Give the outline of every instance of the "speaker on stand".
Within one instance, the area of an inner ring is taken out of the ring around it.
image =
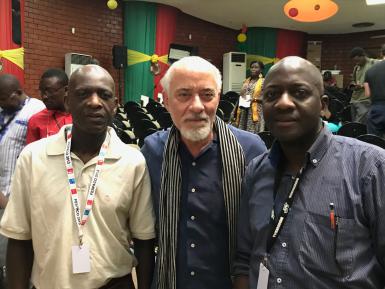
[[[122,86],[121,73],[121,69],[123,69],[127,67],[127,47],[125,46],[117,45],[113,45],[112,54],[113,52],[113,64],[114,68],[118,69],[118,74],[119,100],[123,99],[122,98]]]

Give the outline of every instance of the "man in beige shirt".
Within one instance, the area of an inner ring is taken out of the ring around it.
[[[131,269],[139,263],[137,268],[139,289],[149,289],[152,277],[154,260],[153,250],[154,219],[150,193],[150,181],[144,158],[140,152],[122,143],[108,125],[111,121],[116,109],[117,100],[114,94],[115,89],[112,77],[101,67],[94,65],[87,65],[74,72],[70,80],[66,105],[73,118],[73,125],[66,125],[55,135],[28,145],[20,155],[11,187],[12,193],[1,223],[0,233],[10,238],[8,247],[7,272],[10,289],[29,288],[29,278],[37,289],[116,288],[132,289]],[[133,240],[136,258],[130,251],[131,240]]]

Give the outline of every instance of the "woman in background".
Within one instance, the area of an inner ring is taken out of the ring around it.
[[[264,68],[264,64],[260,61],[254,61],[250,63],[250,77],[245,80],[242,87],[237,107],[235,108],[234,115],[235,120],[233,123],[233,125],[241,129],[254,133],[260,132],[264,130],[264,121],[262,111],[262,89],[264,78],[262,72]]]

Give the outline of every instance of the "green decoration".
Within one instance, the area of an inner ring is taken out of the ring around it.
[[[157,4],[145,2],[128,1],[130,2],[124,2],[124,43],[127,47],[129,49],[141,52],[148,55],[152,55],[155,50],[156,20],[157,8]],[[154,80],[153,75],[150,71],[150,62],[144,62],[125,68],[125,85],[124,102],[131,101],[135,101],[140,102],[140,95],[152,96],[154,88]]]

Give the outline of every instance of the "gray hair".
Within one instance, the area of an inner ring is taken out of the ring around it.
[[[162,85],[164,92],[169,93],[170,86],[170,82],[176,70],[180,69],[184,69],[188,71],[195,72],[207,72],[212,74],[217,85],[217,90],[221,90],[222,83],[221,74],[219,70],[212,64],[206,60],[200,57],[196,56],[189,56],[181,59],[173,63],[167,71],[164,76],[159,83]]]

